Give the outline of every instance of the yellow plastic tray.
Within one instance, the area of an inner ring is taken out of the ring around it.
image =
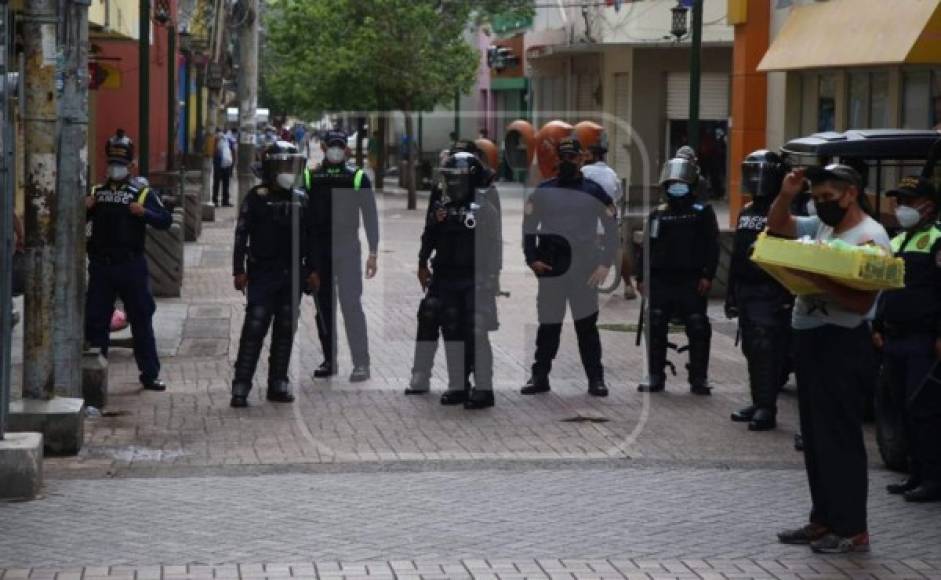
[[[789,269],[811,272],[826,276],[844,285],[861,290],[878,290],[902,288],[904,284],[904,260],[886,255],[872,255],[864,253],[834,249],[822,244],[808,244],[789,239],[773,237],[762,232],[756,242],[751,259],[794,294],[801,295],[820,293],[820,289],[815,285],[790,273]]]

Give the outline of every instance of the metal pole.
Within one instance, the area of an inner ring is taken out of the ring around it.
[[[698,153],[700,139],[699,122],[700,97],[701,61],[701,47],[703,8],[703,0],[693,0],[693,14],[691,35],[690,74],[690,96],[688,130],[688,140],[691,148]]]
[[[139,5],[139,126],[138,145],[139,157],[138,161],[139,175],[145,177],[149,176],[149,140],[150,88],[150,29],[151,11],[150,0],[140,0]]]
[[[88,45],[87,0],[70,0],[66,5],[65,24],[62,36],[65,61],[62,96],[59,103],[60,119],[59,143],[55,245],[56,269],[55,333],[56,377],[57,389],[60,394],[71,397],[81,397],[81,362],[84,339],[85,267],[85,214],[84,197],[87,191],[86,174],[87,156],[88,94]]]
[[[221,58],[224,26],[224,5],[222,0],[216,0],[214,4],[214,17],[210,45],[210,57],[207,62],[204,75],[208,87],[209,73],[209,67],[220,62]],[[215,143],[214,139],[216,131],[220,97],[220,89],[214,86],[209,86],[208,93],[207,113],[205,117],[205,128],[204,135],[207,142]],[[201,202],[206,205],[211,199],[213,160],[214,151],[207,148],[203,150]]]
[[[255,184],[255,178],[252,172],[252,165],[255,159],[255,141],[257,108],[258,64],[258,34],[259,30],[258,7],[258,0],[243,0],[246,17],[239,34],[239,60],[240,64],[238,89],[239,111],[238,182],[239,184],[238,197],[239,203]]]
[[[183,133],[184,137],[183,142],[183,152],[184,157],[190,153],[190,137],[191,89],[191,77],[192,73],[191,56],[190,52],[184,50],[184,65],[182,78],[183,88]]]
[[[5,0],[0,0],[0,84],[0,154],[0,227],[0,282],[0,336],[12,337],[12,255],[14,247],[13,222],[14,205],[11,174],[12,158],[12,122],[10,122],[9,96],[10,84],[7,80],[9,71],[8,58],[9,16],[8,5]],[[5,340],[0,348],[0,440],[4,439],[11,386],[12,340]]]
[[[25,51],[24,90],[25,95],[24,134],[26,175],[25,190],[26,270],[24,342],[24,359],[30,363],[23,365],[23,397],[31,399],[51,399],[54,394],[54,313],[56,277],[54,253],[57,169],[56,155],[57,97],[56,82],[56,0],[33,0],[27,4],[23,25],[23,39]]]

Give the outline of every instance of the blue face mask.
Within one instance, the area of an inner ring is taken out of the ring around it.
[[[688,184],[680,182],[674,182],[668,186],[666,191],[669,196],[677,198],[687,196],[690,192],[690,187]]]

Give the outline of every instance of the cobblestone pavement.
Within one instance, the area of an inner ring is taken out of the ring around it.
[[[870,440],[872,555],[849,558],[817,558],[805,550],[774,543],[775,530],[804,520],[808,500],[800,456],[791,449],[797,416],[792,388],[782,395],[779,431],[755,435],[728,421],[728,413],[746,401],[745,372],[731,326],[716,308],[712,362],[713,398],[693,397],[679,376],[664,396],[646,397],[634,392],[644,362],[631,334],[607,330],[602,333],[611,398],[588,398],[570,324],[566,328],[550,395],[523,398],[517,391],[528,373],[535,331],[535,282],[523,266],[519,248],[520,198],[507,195],[504,287],[513,294],[500,302],[502,327],[495,337],[497,407],[477,414],[439,406],[436,395],[405,398],[419,294],[414,272],[421,213],[403,211],[402,197],[382,197],[383,239],[379,278],[367,282],[364,303],[369,321],[373,379],[353,386],[342,377],[320,382],[309,377],[321,360],[310,299],[305,298],[292,371],[299,400],[292,406],[266,404],[259,380],[247,411],[228,408],[228,389],[245,299],[231,288],[230,268],[233,210],[217,210],[218,222],[206,225],[199,243],[187,244],[185,288],[181,299],[159,299],[157,333],[169,392],[142,392],[130,353],[117,349],[111,358],[109,407],[86,423],[86,446],[77,458],[47,458],[44,500],[0,506],[0,580],[286,580],[290,578],[612,578],[742,580],[750,578],[941,578],[941,513],[938,506],[913,506],[886,496],[881,488],[895,477],[881,469]],[[639,307],[616,294],[603,298],[602,324],[633,324]],[[446,372],[439,352],[434,389],[440,391]],[[349,371],[348,354],[342,340],[341,365]],[[266,377],[264,357],[257,376]]]
[[[65,566],[88,565],[217,564],[237,562],[357,561],[511,559],[674,560],[787,560],[808,558],[808,548],[775,544],[774,533],[781,527],[801,523],[806,516],[807,494],[803,472],[796,469],[753,469],[572,467],[552,469],[476,469],[391,473],[284,474],[235,477],[134,478],[110,480],[61,480],[49,482],[46,500],[0,507],[0,566]],[[879,473],[873,476],[870,508],[873,554],[860,560],[941,560],[941,505],[914,506],[881,491],[889,476]]]

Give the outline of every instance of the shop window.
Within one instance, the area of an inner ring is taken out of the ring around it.
[[[817,116],[817,131],[822,132],[831,131],[835,130],[836,124],[836,76],[833,74],[822,74],[818,77]]]
[[[941,123],[941,68],[931,70],[920,70],[906,71],[903,76],[903,127],[910,129],[926,129],[938,127]]]
[[[889,72],[863,72],[853,72],[849,74],[848,105],[848,128],[852,129],[873,128],[886,128],[890,126],[889,117]]]

